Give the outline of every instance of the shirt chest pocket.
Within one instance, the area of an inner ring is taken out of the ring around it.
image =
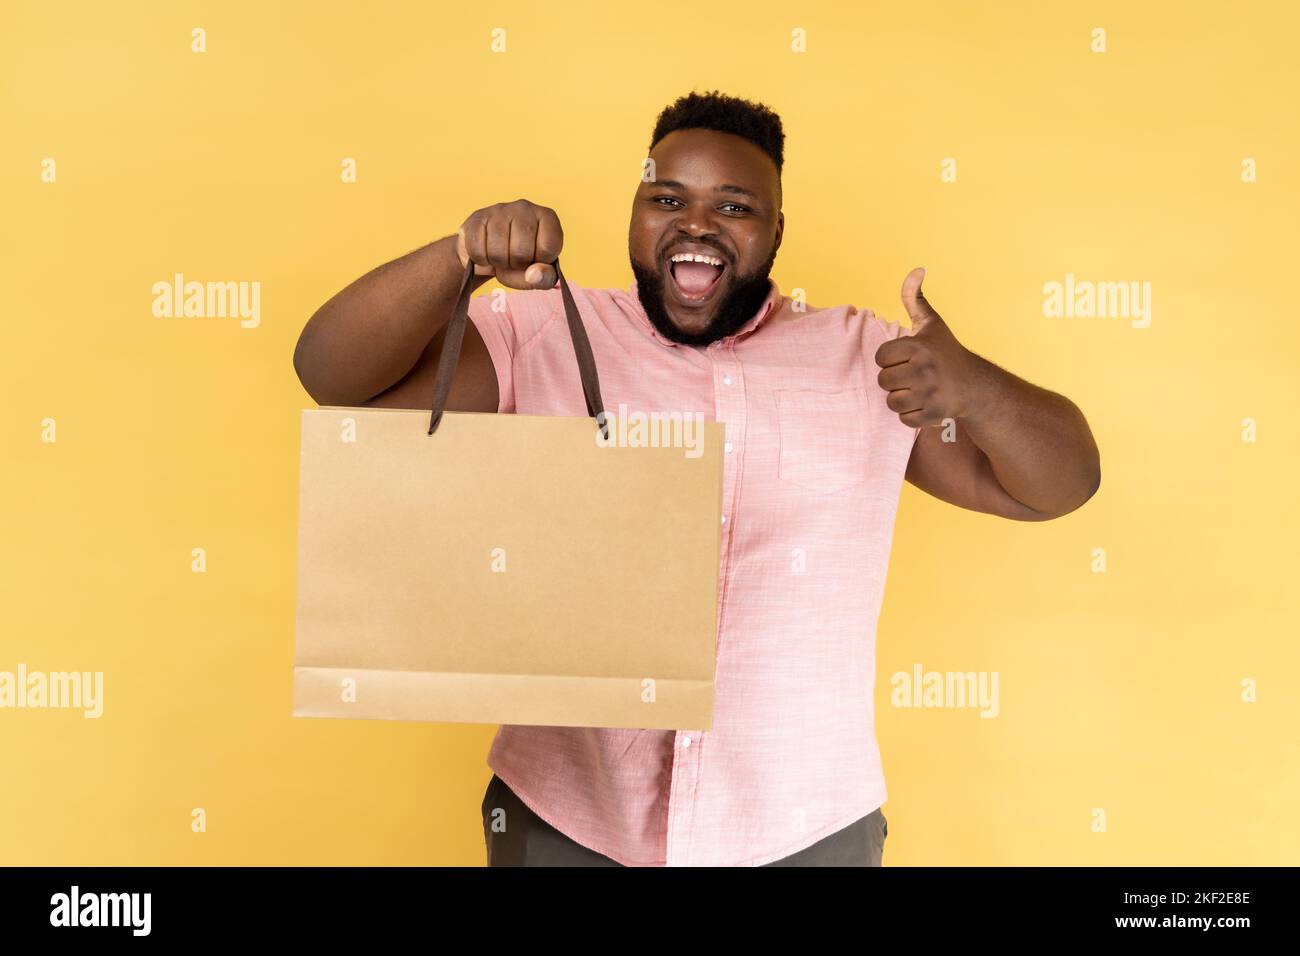
[[[834,390],[810,389],[776,389],[775,393],[779,433],[778,478],[783,481],[811,492],[827,494],[848,489],[865,481],[867,477],[868,445],[870,422],[870,399],[868,388],[859,387]]]

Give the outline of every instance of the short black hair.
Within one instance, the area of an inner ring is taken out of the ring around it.
[[[652,136],[650,149],[670,133],[680,129],[699,128],[729,133],[742,137],[754,143],[772,159],[780,176],[783,165],[784,133],[779,115],[763,104],[712,91],[702,94],[693,92],[679,98],[659,114]]]

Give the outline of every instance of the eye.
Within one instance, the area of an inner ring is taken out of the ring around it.
[[[652,204],[674,204],[678,206],[682,205],[681,200],[671,196],[659,196],[651,198]],[[727,210],[735,210],[738,212],[730,214],[744,214],[752,212],[752,210],[742,205],[728,202],[723,204],[720,208]],[[675,208],[674,206],[668,205],[664,205],[663,208]]]

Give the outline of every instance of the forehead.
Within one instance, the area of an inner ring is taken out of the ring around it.
[[[702,129],[683,129],[672,132],[659,141],[649,155],[655,162],[655,180],[676,180],[689,189],[712,189],[718,185],[733,184],[746,188],[762,196],[775,196],[779,188],[779,179],[774,162],[755,143],[734,134]]]

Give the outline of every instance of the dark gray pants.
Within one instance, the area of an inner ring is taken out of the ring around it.
[[[494,773],[489,783],[481,805],[488,866],[622,866],[618,862],[574,841],[541,819]],[[883,846],[888,833],[887,822],[881,810],[877,810],[796,853],[765,865],[772,866],[881,866]],[[504,821],[504,829],[494,825],[494,821]]]

